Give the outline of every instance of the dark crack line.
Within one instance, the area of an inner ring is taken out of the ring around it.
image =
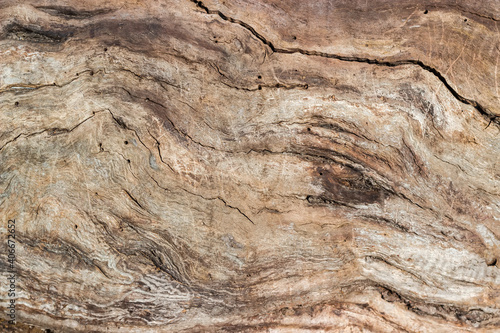
[[[252,92],[260,90],[263,88],[277,89],[281,88],[286,90],[299,89],[307,90],[308,88],[308,84],[302,84],[286,85],[278,83],[273,85],[259,85],[255,88],[238,87],[238,86],[231,85],[222,81],[220,81],[221,83],[230,88],[246,91]]]
[[[473,189],[471,190],[476,190],[484,192],[488,194],[489,195],[496,196],[500,197],[500,193],[494,193],[486,190],[482,188],[474,187],[473,187],[469,185],[469,188]],[[498,207],[500,207],[500,205],[496,204],[494,204]]]
[[[372,260],[372,261],[385,263],[387,265],[405,273],[412,276],[418,280],[422,281],[425,285],[430,286],[435,286],[435,282],[430,281],[431,284],[428,283],[427,279],[417,273],[405,268],[401,266],[396,263],[392,263],[387,259],[383,258],[382,256],[372,255],[367,255],[366,257],[365,255],[365,260]]]
[[[464,13],[468,13],[469,14],[496,22],[500,21],[497,17],[489,16],[482,14],[470,11],[465,8],[464,7],[457,4],[453,4],[453,5],[448,6],[430,5],[426,7],[430,9],[432,8],[441,9],[447,9],[455,7],[455,8]],[[419,7],[414,7],[417,8]]]
[[[223,198],[219,197],[215,198],[223,202],[225,206],[236,210],[249,221],[254,225],[256,224],[244,213],[237,207],[229,205]]]
[[[124,156],[124,155],[119,152],[112,151],[110,150],[106,150],[101,147],[99,152],[96,154],[106,153],[112,155],[114,154],[118,155],[127,162],[128,170],[133,176],[136,180],[140,180],[139,179],[135,174],[132,169],[131,164],[130,166],[131,161]]]
[[[52,136],[64,133],[69,133],[71,132],[84,123],[92,118],[96,115],[96,113],[102,112],[103,111],[99,111],[95,112],[95,110],[92,115],[86,118],[72,127],[70,128],[50,128],[42,130],[37,132],[31,133],[25,134],[27,133],[21,133],[12,139],[8,141],[1,147],[0,146],[0,151],[1,151],[8,145],[16,141],[22,136],[26,138],[42,134],[46,132],[47,132]]]
[[[435,154],[433,154],[434,157],[443,162],[449,165],[453,166],[461,171],[465,174],[469,175],[470,176],[460,165],[449,162],[441,158]]]
[[[241,87],[229,84],[223,81],[219,81],[226,86],[234,89],[252,92],[255,91],[262,90],[262,88],[278,89],[282,88],[286,90],[298,89],[302,89],[307,90],[308,88],[308,84],[295,84],[287,85],[279,83],[273,84],[260,84],[253,88]],[[215,69],[219,75],[229,81],[233,81],[225,75],[215,63],[209,63],[211,67]]]
[[[181,187],[179,188],[190,194],[201,198],[205,200],[213,201],[214,200],[218,200],[220,201],[227,207],[237,211],[249,221],[254,225],[256,224],[244,213],[237,207],[229,205],[224,199],[219,196],[212,198],[207,198],[200,194],[194,193]]]
[[[38,248],[42,250],[62,256],[68,255],[81,261],[87,265],[92,266],[96,268],[107,278],[111,280],[113,278],[108,275],[100,265],[96,263],[98,260],[92,258],[83,250],[75,244],[71,242],[68,242],[60,238],[56,240],[60,243],[50,244],[46,243],[37,239],[32,239],[27,237],[19,241],[22,242],[21,243],[33,248]]]
[[[425,173],[420,164],[418,161],[417,155],[411,147],[406,142],[403,136],[402,138],[402,142],[403,144],[409,152],[413,163],[416,167],[418,171],[421,176],[425,176]]]
[[[188,139],[192,142],[202,147],[213,150],[217,150],[215,147],[206,145],[193,139],[190,135],[179,129],[171,119],[165,115],[165,119],[169,122],[173,129],[183,137]],[[166,110],[169,110],[166,106],[161,103],[151,99],[147,97],[145,98],[140,97],[133,94],[129,91],[123,87],[119,87],[122,89],[131,97],[135,99],[143,99],[147,102],[149,102],[158,106]]]
[[[407,60],[389,61],[359,57],[346,56],[296,48],[281,48],[275,47],[273,43],[268,40],[262,35],[257,32],[252,26],[240,20],[229,17],[218,10],[211,10],[201,1],[193,0],[189,0],[210,15],[217,15],[222,19],[229,22],[240,25],[249,31],[264,44],[270,48],[272,52],[277,53],[290,54],[297,53],[309,56],[315,56],[334,59],[341,61],[373,64],[378,66],[393,67],[408,65],[415,65],[432,74],[439,79],[451,94],[458,100],[463,103],[473,107],[485,118],[490,121],[486,129],[492,122],[500,127],[500,117],[491,112],[476,101],[462,96],[451,86],[443,75],[436,69],[426,64],[419,60]]]
[[[9,180],[7,185],[2,192],[2,194],[6,193],[9,189],[11,185],[12,181],[15,177],[14,174]]]
[[[54,82],[50,84],[26,84],[24,83],[12,84],[0,89],[0,94],[22,90],[34,91],[42,88],[49,87],[53,87],[62,88],[68,85],[81,78],[79,74],[91,71],[87,70],[77,74],[77,76],[61,84]],[[97,73],[101,71],[96,72]]]
[[[126,68],[120,68],[119,70],[130,73],[131,74],[136,77],[140,80],[146,80],[150,81],[157,82],[165,89],[163,86],[163,84],[182,90],[182,87],[179,86],[172,83],[153,76],[146,76],[139,74],[138,74],[131,70]],[[107,74],[109,73],[104,73]]]
[[[150,133],[148,129],[149,136],[150,135],[156,143],[156,145],[158,153],[160,160],[163,164],[167,165],[172,172],[176,173],[174,169],[170,166],[170,164],[164,161],[161,153],[160,144],[159,140]]]
[[[330,206],[340,206],[352,209],[358,209],[357,205],[353,205],[336,200],[324,197],[324,196],[307,195],[305,199],[309,204],[314,206],[316,205],[321,206],[325,205]]]
[[[133,202],[138,205],[141,209],[145,210],[143,206],[139,203],[137,199],[131,195],[128,191],[124,189],[124,191]]]
[[[97,260],[93,259],[91,262],[105,277],[111,280],[112,278],[102,269],[104,268],[101,268],[99,264],[96,263]]]
[[[238,24],[242,26],[248,30],[264,44],[269,46],[274,53],[277,50],[272,43],[267,40],[266,38],[261,35],[252,27],[246,23],[240,20],[229,17],[217,10],[212,10],[205,6],[203,2],[195,0],[189,0],[202,9],[208,14],[213,15],[217,15],[226,21],[233,23]]]
[[[135,135],[141,144],[148,150],[151,155],[154,155],[150,149],[142,140],[136,130],[128,126],[121,117],[119,117],[115,116],[111,110],[107,109],[104,111],[108,111],[110,114],[112,118],[121,128],[134,132]]]
[[[373,215],[360,215],[361,218],[367,219],[373,221],[374,221],[380,225],[387,226],[393,229],[400,231],[404,233],[411,233],[417,236],[418,236],[418,234],[410,230],[407,226],[403,225],[396,220],[389,219],[384,217]]]
[[[154,181],[159,188],[163,190],[169,192],[173,192],[168,188],[164,187],[160,185],[158,181],[152,176],[148,173],[147,173],[150,178]]]
[[[193,111],[196,113],[194,114],[198,114],[201,113],[192,106],[188,103],[179,99],[175,99],[179,102],[187,106]],[[203,119],[203,123],[212,130],[214,130],[214,128],[208,123],[207,123],[205,119]]]
[[[255,225],[255,223],[244,213],[237,207],[229,205],[223,198],[219,197],[211,198],[207,198],[201,195],[187,190],[181,187],[182,190],[190,194],[195,196],[200,197],[205,200],[219,200],[224,203],[225,206],[232,209],[236,210],[243,216],[253,224]],[[172,192],[171,190],[160,185],[158,181],[155,178],[148,174],[152,180],[156,183],[157,186],[163,190],[170,192]]]
[[[122,118],[120,117],[115,116],[111,110],[108,109],[104,110],[109,112],[112,118],[121,128],[134,132],[134,133],[138,140],[147,150],[150,154],[150,155],[154,156],[154,155],[150,148],[144,143],[136,130],[128,126]],[[169,167],[171,171],[175,173],[175,170],[168,163],[163,160],[160,149],[160,142],[148,131],[149,135],[154,139],[157,145],[157,148],[158,152],[161,162],[168,166]],[[124,89],[131,96],[133,96],[128,91]],[[156,180],[154,181],[158,184]]]

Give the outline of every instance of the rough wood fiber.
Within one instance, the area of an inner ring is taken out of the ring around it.
[[[500,331],[500,102],[498,80],[500,4],[497,0],[478,1],[297,1],[258,0],[154,1],[24,1],[0,0],[0,211],[2,236],[7,233],[7,219],[17,219],[17,331],[96,332],[496,332]],[[7,272],[7,247],[2,244],[2,272]],[[8,299],[2,290],[2,317]]]

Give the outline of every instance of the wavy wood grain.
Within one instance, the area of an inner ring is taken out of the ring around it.
[[[199,1],[6,1],[0,2],[0,210],[2,236],[7,234],[7,219],[17,219],[17,326],[2,322],[3,329],[18,332],[349,332],[498,332],[500,328],[500,120],[498,76],[500,6],[492,0],[476,4],[464,1],[326,1],[312,2],[263,0]],[[2,246],[0,271],[7,273],[7,246]],[[1,292],[2,320],[6,319],[7,294]]]

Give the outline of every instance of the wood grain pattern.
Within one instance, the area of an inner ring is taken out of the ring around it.
[[[321,332],[496,332],[500,331],[500,106],[498,63],[500,54],[499,1],[341,1],[211,0],[15,1],[0,1],[0,197],[1,235],[7,235],[7,219],[16,219],[17,326],[2,322],[3,329],[18,332]],[[2,245],[0,271],[7,273],[7,247]],[[6,319],[7,294],[1,293],[2,320]]]

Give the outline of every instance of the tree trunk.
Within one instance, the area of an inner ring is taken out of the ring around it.
[[[21,1],[0,1],[0,187],[2,304],[1,330],[19,332],[500,332],[500,100],[499,92],[500,10],[499,0],[355,1],[202,0]]]

